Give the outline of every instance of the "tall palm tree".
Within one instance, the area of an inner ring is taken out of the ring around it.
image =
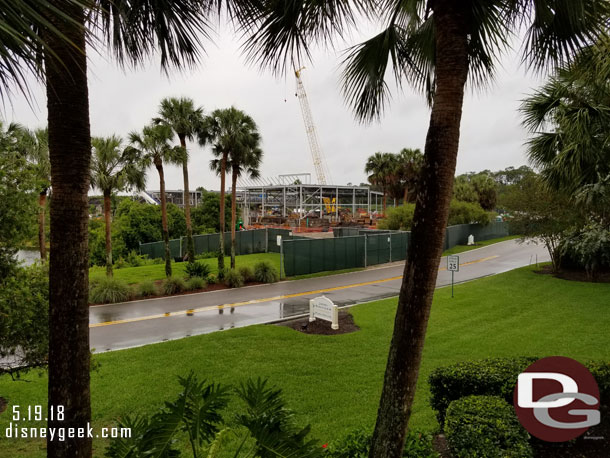
[[[207,38],[209,9],[212,3],[187,0],[164,2],[113,0],[76,1],[46,0],[20,1],[0,0],[0,94],[8,96],[14,86],[28,95],[29,74],[37,74],[47,87],[49,147],[53,196],[51,203],[49,355],[49,409],[58,405],[65,406],[65,421],[59,422],[55,416],[49,415],[49,427],[80,427],[90,421],[88,279],[88,210],[87,199],[91,150],[88,97],[86,42],[95,49],[108,45],[120,64],[139,64],[159,49],[161,66],[166,71],[173,66],[194,65],[201,55],[203,38]],[[91,438],[69,438],[64,441],[47,438],[47,456],[89,457],[91,453]]]
[[[34,169],[39,185],[38,237],[39,249],[41,259],[46,260],[46,229],[45,231],[47,197],[50,186],[50,166],[48,144],[48,133],[47,128],[31,130],[23,128],[17,131],[18,144],[18,148],[25,156]]]
[[[142,164],[146,167],[153,164],[159,174],[163,240],[165,247],[165,271],[167,278],[172,275],[171,257],[169,245],[169,234],[165,190],[165,175],[163,163],[179,165],[184,163],[186,154],[186,150],[179,146],[172,147],[170,143],[173,136],[173,132],[171,127],[165,124],[153,125],[143,127],[142,133],[132,132],[129,135],[130,146],[126,150],[126,154],[132,157],[136,157],[138,162]]]
[[[225,176],[229,172],[228,163],[229,157],[238,154],[252,141],[251,136],[257,129],[256,124],[253,119],[242,111],[233,107],[226,109],[215,109],[206,119],[200,137],[200,142],[207,141],[212,144],[212,152],[217,159],[210,162],[210,168],[220,176],[220,228],[219,241],[218,272],[224,272],[224,242],[225,220]]]
[[[415,149],[403,148],[399,153],[396,161],[398,180],[403,187],[403,200],[404,204],[408,203],[411,192],[415,192],[421,169],[423,162],[423,155],[419,149]]]
[[[530,67],[541,70],[567,60],[582,46],[590,43],[607,30],[610,3],[605,0],[560,1],[554,0],[390,0],[383,1],[363,0],[355,2],[306,0],[286,9],[285,2],[246,2],[248,6],[257,9],[256,14],[238,16],[250,36],[245,48],[252,60],[277,72],[286,72],[309,56],[313,41],[327,42],[342,36],[364,13],[384,21],[384,28],[380,33],[351,49],[345,60],[343,89],[357,116],[364,121],[379,117],[388,99],[387,71],[389,67],[400,88],[405,80],[426,93],[431,106],[430,122],[426,139],[424,163],[421,172],[408,257],[402,283],[370,457],[398,458],[402,453],[408,421],[410,417],[447,220],[457,157],[464,92],[468,79],[475,87],[485,85],[494,76],[497,59],[512,38],[525,26],[524,60]]]
[[[236,243],[236,193],[237,181],[240,176],[246,174],[253,178],[258,178],[260,174],[259,168],[262,161],[263,152],[260,148],[260,136],[256,129],[244,134],[244,139],[240,148],[233,149],[229,152],[227,164],[227,173],[231,173],[231,268],[235,269]],[[211,164],[212,169],[219,174],[221,173],[222,159],[214,159]]]
[[[383,195],[383,215],[386,215],[387,200],[387,196],[389,188],[393,182],[396,169],[396,157],[391,153],[385,153],[377,152],[368,158],[365,167],[365,173],[369,174],[368,177],[368,181],[373,185],[381,188]]]
[[[136,156],[130,153],[131,149],[122,149],[122,138],[113,135],[105,138],[96,137],[92,138],[93,149],[91,171],[91,187],[100,189],[103,193],[104,205],[105,233],[106,263],[106,273],[110,278],[113,274],[113,268],[111,230],[111,198],[114,193],[131,189],[144,190],[146,182],[145,169]]]
[[[558,70],[543,87],[537,90],[524,101],[521,107],[525,126],[534,136],[528,143],[527,153],[532,164],[539,168],[543,179],[551,188],[574,194],[582,187],[594,185],[610,173],[610,134],[608,130],[610,123],[610,65],[608,57],[610,53],[610,38],[606,37],[594,46],[584,49],[573,63]]]
[[[192,141],[199,131],[200,133],[204,118],[202,106],[195,108],[193,100],[188,98],[165,98],[160,102],[159,113],[159,117],[152,119],[155,124],[165,124],[171,127],[174,132],[178,137],[181,147],[187,152],[186,140]],[[189,177],[188,172],[188,161],[189,155],[185,154],[183,163],[182,163],[184,187],[183,199],[187,233],[187,260],[192,263],[195,258],[191,218],[190,205]]]

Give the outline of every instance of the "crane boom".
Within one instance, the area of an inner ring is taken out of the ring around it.
[[[297,85],[296,90],[296,96],[298,97],[305,126],[316,174],[319,184],[331,184],[331,180],[330,173],[327,167],[325,160],[318,142],[317,134],[311,111],[300,73],[305,68],[303,67],[295,71],[296,81]]]

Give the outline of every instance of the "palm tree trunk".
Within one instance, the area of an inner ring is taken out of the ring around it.
[[[384,218],[386,214],[387,202],[387,193],[385,188],[383,188],[383,214]]]
[[[405,188],[404,192],[403,203],[406,205],[408,202],[408,185],[406,185]]]
[[[220,193],[220,210],[219,208],[220,218],[219,248],[218,263],[218,273],[222,272],[224,268],[224,242],[225,220],[225,180],[227,157],[227,153],[223,152],[221,163],[221,169],[220,176],[221,180]]]
[[[155,166],[158,172],[160,181],[160,194],[162,218],[162,228],[165,253],[165,269],[166,277],[172,277],[171,255],[169,245],[169,236],[167,214],[166,203],[165,188],[164,171],[161,159],[155,159]]]
[[[51,5],[64,13],[69,20],[57,14],[49,14],[48,19],[68,41],[57,39],[55,34],[43,31],[48,48],[53,50],[44,55],[46,74],[48,120],[48,136],[53,194],[50,209],[49,320],[48,393],[48,428],[84,428],[91,422],[90,393],[90,364],[88,286],[89,253],[88,248],[88,193],[90,182],[89,174],[91,153],[87,73],[87,61],[85,50],[84,10],[78,3],[50,0]],[[91,438],[68,438],[64,441],[47,437],[47,456],[51,458],[89,458],[92,453]],[[63,419],[57,416],[58,407],[63,405]]]
[[[231,223],[231,268],[235,269],[236,242],[236,191],[237,173],[234,168],[232,171],[232,191],[231,210],[232,214]]]
[[[39,193],[39,213],[38,218],[39,232],[38,236],[40,256],[42,260],[46,260],[46,248],[45,225],[45,217],[46,207],[47,189]]]
[[[113,276],[112,244],[111,239],[111,197],[109,192],[104,192],[104,207],[105,229],[105,238],[106,260],[106,274],[109,278]]]
[[[413,228],[403,278],[375,429],[369,458],[401,458],[418,377],[425,336],[438,270],[451,196],[458,149],[464,91],[468,70],[466,21],[461,11],[460,3],[449,0],[437,0],[434,4],[434,17],[436,33],[436,89],[426,143],[426,150],[416,205]]]
[[[188,170],[188,160],[186,157],[182,164],[184,188],[183,199],[187,235],[186,233],[187,241],[187,261],[192,262],[195,260],[194,247],[194,243],[192,229],[190,205],[189,177]],[[181,146],[186,152],[186,139],[184,135],[180,135],[179,138]]]

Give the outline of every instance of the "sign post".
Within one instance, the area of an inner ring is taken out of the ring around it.
[[[339,330],[338,317],[338,307],[329,299],[323,296],[309,300],[310,308],[309,322],[313,322],[318,318],[332,323],[330,327],[334,330]]]
[[[447,257],[447,270],[452,272],[451,273],[451,287],[452,285],[451,294],[452,299],[454,296],[454,274],[455,272],[459,272],[459,256],[455,255],[451,255]]]

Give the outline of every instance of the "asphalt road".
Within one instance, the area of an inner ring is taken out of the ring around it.
[[[254,324],[270,322],[308,312],[309,299],[324,295],[340,306],[350,305],[395,296],[399,293],[404,266],[404,261],[351,273],[228,290],[224,290],[90,307],[90,346],[96,352],[116,350]],[[455,282],[462,282],[503,272],[534,263],[549,261],[548,253],[541,245],[521,244],[514,240],[510,240],[460,254],[460,271],[455,274]],[[441,258],[436,287],[445,286],[451,283],[451,273],[446,270],[446,258]]]

